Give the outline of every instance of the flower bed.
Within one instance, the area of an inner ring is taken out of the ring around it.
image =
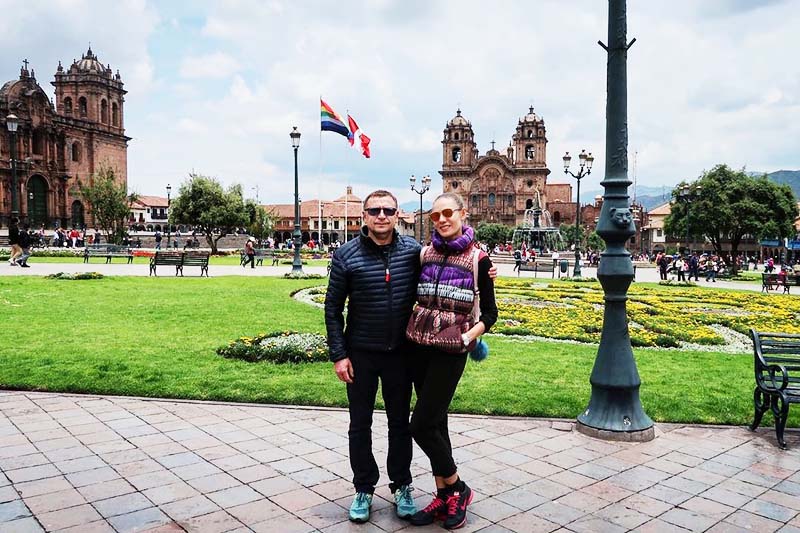
[[[329,360],[328,349],[325,337],[315,333],[302,333],[294,331],[283,331],[267,334],[261,334],[251,337],[245,336],[230,342],[228,345],[217,348],[216,353],[226,358],[236,358],[251,362],[268,361],[279,363],[327,362]]]
[[[799,333],[800,300],[782,295],[760,295],[748,292],[720,291],[690,287],[672,287],[668,290],[652,287],[632,286],[628,292],[627,311],[631,326],[629,330],[633,346],[650,346],[673,347],[686,343],[712,346],[725,344],[725,340],[714,326],[723,326],[745,335],[751,329]],[[569,339],[587,342],[599,342],[603,316],[603,292],[598,283],[575,286],[563,284],[532,284],[526,281],[501,279],[495,282],[500,318],[492,331],[514,335],[532,335],[560,339]]]
[[[70,273],[59,272],[59,273],[52,274],[45,276],[47,280],[48,279],[69,280],[86,280],[103,279],[104,275],[100,273],[96,272]]]

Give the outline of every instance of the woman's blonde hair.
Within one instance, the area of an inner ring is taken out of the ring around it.
[[[452,192],[446,192],[441,194],[435,198],[434,203],[441,199],[450,199],[455,202],[459,209],[465,209],[465,204],[463,198],[459,194]]]

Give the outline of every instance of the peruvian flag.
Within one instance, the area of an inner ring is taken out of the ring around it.
[[[348,114],[348,121],[351,134],[349,137],[349,141],[352,147],[354,143],[355,136],[358,135],[360,141],[362,153],[366,158],[370,158],[370,150],[369,145],[371,140],[359,127],[353,117]]]

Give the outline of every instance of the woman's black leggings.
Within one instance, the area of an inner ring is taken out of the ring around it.
[[[412,374],[417,400],[411,419],[410,427],[413,438],[431,461],[432,472],[434,476],[449,477],[456,473],[457,469],[453,459],[447,424],[447,413],[456,388],[465,368],[467,354],[452,354],[424,346],[415,346],[415,356],[412,365]]]

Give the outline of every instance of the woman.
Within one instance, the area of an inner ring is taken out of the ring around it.
[[[472,490],[459,478],[453,458],[447,425],[447,411],[466,364],[467,353],[475,347],[477,339],[493,325],[497,318],[493,282],[489,275],[492,260],[476,245],[473,229],[464,224],[466,212],[462,198],[455,193],[443,193],[434,202],[430,216],[435,229],[431,245],[421,250],[421,273],[417,291],[418,305],[409,321],[406,335],[415,345],[415,358],[412,369],[417,401],[411,420],[411,435],[430,460],[437,489],[433,502],[410,518],[413,525],[425,525],[439,519],[447,529],[461,528],[466,522],[466,509],[472,498]]]

